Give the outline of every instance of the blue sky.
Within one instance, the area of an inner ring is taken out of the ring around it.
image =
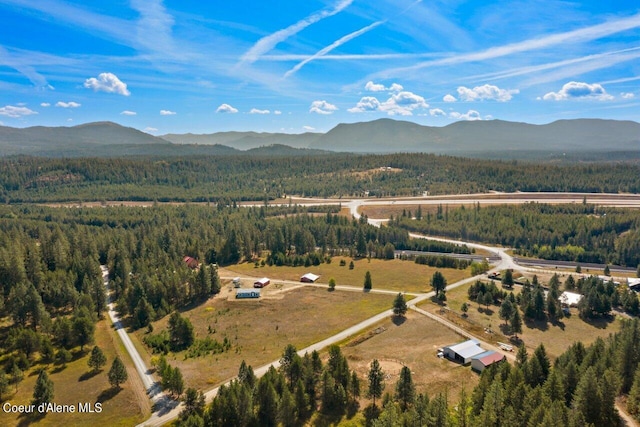
[[[458,120],[496,119],[537,123],[574,118],[608,118],[640,121],[640,7],[636,1],[529,1],[297,0],[215,2],[142,0],[95,2],[51,0],[0,0],[0,123],[6,126],[68,126],[95,121],[112,121],[155,134],[239,130],[297,133],[307,131],[325,132],[341,122],[356,122],[388,117],[441,127]]]

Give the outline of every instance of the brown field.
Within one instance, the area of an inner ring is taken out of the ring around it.
[[[54,403],[77,406],[79,402],[88,402],[92,404],[100,400],[103,404],[101,413],[74,413],[49,413],[44,418],[19,417],[19,414],[7,414],[0,410],[0,426],[37,424],[44,426],[130,426],[141,422],[150,415],[150,407],[148,399],[127,354],[110,330],[110,324],[105,319],[97,323],[95,335],[95,344],[101,348],[107,357],[107,364],[97,375],[90,374],[87,364],[92,346],[85,347],[85,355],[74,354],[74,358],[63,370],[51,364],[45,368],[54,384]],[[19,383],[17,394],[14,385],[10,385],[10,392],[5,400],[15,404],[28,405],[32,398],[34,385],[42,365],[36,364],[25,376],[23,381]],[[129,379],[118,393],[112,390],[107,378],[107,373],[117,352],[120,356],[128,369]]]
[[[332,292],[319,288],[302,288],[282,294],[282,299],[265,299],[249,301],[227,300],[226,296],[213,298],[204,304],[184,313],[193,323],[197,338],[210,337],[221,342],[225,336],[233,342],[231,350],[221,354],[185,359],[185,352],[168,355],[169,364],[180,367],[187,386],[203,389],[208,389],[236,375],[242,359],[255,368],[279,358],[285,346],[290,343],[301,349],[337,333],[391,307],[394,296],[336,291]],[[153,324],[156,332],[166,328],[168,316]],[[145,331],[138,331],[131,337],[141,341]],[[207,333],[210,326],[213,333]],[[147,352],[146,357],[148,364],[149,356]]]
[[[337,285],[346,285],[358,287],[363,286],[366,271],[370,271],[372,278],[373,289],[381,289],[408,292],[431,292],[430,280],[437,268],[417,264],[411,261],[392,260],[364,259],[354,260],[354,270],[349,270],[348,265],[352,258],[335,256],[330,264],[323,263],[318,266],[305,267],[267,266],[255,268],[254,264],[246,263],[227,267],[221,271],[221,275],[244,275],[256,277],[270,277],[272,281],[283,280],[298,281],[303,274],[310,272],[321,276],[318,282],[326,284],[332,276],[335,280]],[[470,269],[461,270],[453,269],[439,269],[450,284],[470,276]],[[347,262],[345,266],[339,266],[341,258]]]
[[[469,393],[477,383],[479,376],[471,371],[470,366],[463,366],[445,359],[436,358],[437,349],[464,340],[463,338],[444,326],[420,314],[410,311],[404,323],[397,325],[390,319],[376,326],[384,328],[384,332],[376,334],[362,342],[353,346],[347,342],[341,349],[348,359],[350,368],[358,372],[362,385],[366,386],[367,382],[366,378],[370,363],[374,358],[378,359],[386,375],[385,384],[385,391],[393,394],[400,370],[405,365],[411,368],[412,376],[417,392],[427,393],[431,397],[440,392],[448,392],[449,402],[456,402],[460,391],[463,387]],[[363,400],[360,407],[365,406],[370,402]]]
[[[544,344],[546,350],[550,357],[555,358],[564,352],[573,342],[580,341],[587,345],[591,344],[599,337],[605,337],[620,330],[620,322],[616,316],[608,320],[599,320],[586,322],[579,318],[577,310],[572,308],[570,317],[563,318],[558,324],[523,321],[523,333],[518,335],[526,345],[530,353],[540,344]],[[419,305],[424,309],[444,317],[480,338],[491,343],[502,342],[509,342],[510,335],[505,335],[502,326],[505,322],[499,318],[499,306],[491,305],[487,311],[484,305],[479,306],[476,302],[472,302],[468,299],[467,290],[472,284],[468,284],[447,292],[447,305],[451,312],[442,312],[439,306],[429,301]],[[465,301],[469,305],[468,318],[462,318],[460,307]],[[516,294],[520,292],[520,287],[516,286],[513,290]],[[485,328],[491,329],[493,333],[486,333]],[[495,284],[501,289],[500,283]],[[547,283],[543,278],[542,283]]]

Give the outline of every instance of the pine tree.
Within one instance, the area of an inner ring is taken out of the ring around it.
[[[328,287],[329,291],[334,291],[336,286],[336,282],[334,278],[332,276],[329,280],[329,282]]]
[[[365,273],[364,285],[363,287],[365,291],[367,291],[372,289],[372,282],[370,270]]]
[[[108,380],[112,387],[120,389],[120,385],[128,380],[128,375],[125,367],[120,358],[116,356],[108,373]]]
[[[402,407],[403,411],[406,411],[409,405],[413,404],[415,397],[415,387],[412,380],[411,370],[407,366],[403,366],[400,372],[399,378],[396,387],[396,392],[395,397],[400,403]]]
[[[376,398],[380,398],[384,389],[384,373],[377,359],[373,359],[371,363],[370,368],[368,375],[368,388],[367,393],[368,397],[373,398],[373,406],[376,407],[375,402]]]
[[[404,317],[407,311],[407,305],[403,294],[399,292],[394,300],[393,307],[393,311],[394,315],[400,317]]]
[[[501,282],[504,287],[513,288],[514,284],[513,274],[511,269],[506,269],[503,273]]]
[[[9,388],[9,380],[4,370],[0,368],[0,402],[4,401],[3,400],[4,395],[8,392]]]
[[[48,403],[52,401],[54,397],[54,385],[44,369],[39,372],[39,374],[34,387],[33,398],[31,404],[37,406],[44,403]]]
[[[507,323],[511,318],[513,314],[514,308],[509,299],[505,298],[502,303],[500,308],[499,315],[501,319],[505,320],[505,326]]]
[[[516,341],[518,338],[518,333],[522,333],[522,320],[518,309],[516,307],[510,320],[511,328],[512,332],[516,335]]]
[[[88,365],[93,371],[97,371],[101,369],[106,363],[106,357],[103,352],[98,346],[94,346],[91,353],[90,357],[88,361]]]
[[[435,271],[432,277],[431,281],[431,285],[437,297],[446,290],[447,283],[446,279],[440,271]]]

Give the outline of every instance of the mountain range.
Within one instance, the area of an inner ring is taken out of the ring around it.
[[[171,134],[155,136],[110,122],[99,122],[70,127],[43,127],[15,128],[0,126],[0,156],[24,154],[52,157],[79,157],[90,156],[113,157],[136,155],[176,156],[199,155],[314,155],[329,151],[363,153],[419,152],[473,156],[491,152],[494,157],[513,157],[519,153],[557,153],[640,152],[640,122],[591,119],[560,120],[549,124],[541,125],[496,120],[486,121],[459,121],[443,127],[423,126],[412,122],[388,119],[379,119],[374,121],[338,125],[326,133],[285,134],[281,133],[223,132],[208,134]]]

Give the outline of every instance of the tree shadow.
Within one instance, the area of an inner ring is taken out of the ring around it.
[[[380,408],[376,405],[371,404],[364,408],[363,413],[365,417],[365,425],[368,427],[372,425],[373,421],[377,419],[379,416],[381,412]]]
[[[552,321],[551,320],[551,324],[556,327],[559,327],[563,332],[565,329],[565,324],[562,320],[556,319]]]
[[[58,365],[54,365],[56,366],[51,372],[51,374],[56,374],[61,372],[67,368],[66,364],[60,364]]]
[[[583,321],[588,324],[596,328],[601,329],[605,329],[615,320],[615,316],[603,316],[605,317],[589,318],[582,318]]]
[[[549,329],[549,325],[547,321],[545,320],[539,320],[525,319],[524,322],[527,327],[531,329],[537,329],[541,331],[546,331]]]
[[[392,315],[392,322],[395,326],[399,326],[405,323],[406,321],[406,317],[404,316],[398,316],[394,315],[393,317]]]
[[[332,411],[324,411],[319,412],[317,418],[313,421],[312,425],[315,427],[328,427],[338,425],[344,414],[345,413],[341,411],[334,410]]]
[[[357,414],[360,407],[359,403],[356,399],[356,401],[351,401],[351,402],[347,404],[347,410],[346,415],[347,419],[351,419],[352,418]]]
[[[81,376],[80,376],[78,381],[81,382],[86,381],[92,378],[101,372],[101,370],[94,370],[83,373]]]
[[[102,391],[98,397],[97,398],[97,402],[102,403],[111,399],[119,394],[122,389],[121,387],[112,387],[110,388]]]
[[[503,335],[508,336],[512,334],[512,330],[511,326],[507,324],[501,323],[499,326],[499,328],[501,332]]]

